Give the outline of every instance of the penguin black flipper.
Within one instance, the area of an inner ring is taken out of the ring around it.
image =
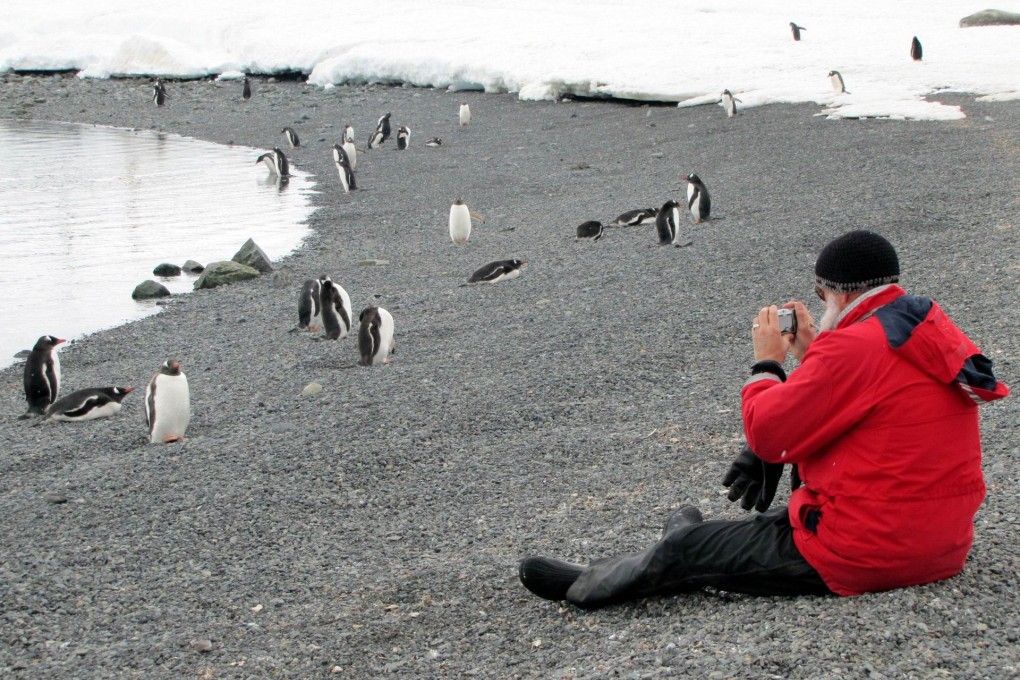
[[[370,366],[381,343],[379,332],[379,318],[378,307],[371,306],[362,310],[359,316],[359,342],[360,366]]]
[[[679,204],[675,200],[669,199],[658,212],[656,219],[656,228],[660,245],[668,245],[673,242],[676,232],[677,226],[675,222],[675,210]]]

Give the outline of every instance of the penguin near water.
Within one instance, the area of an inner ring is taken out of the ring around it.
[[[527,260],[512,259],[491,262],[481,267],[470,276],[467,283],[494,283],[515,278],[519,276],[523,265],[527,264]]]
[[[300,141],[298,136],[296,132],[290,127],[285,127],[280,131],[286,137],[287,141],[291,148],[295,148],[300,146]]]
[[[352,325],[352,309],[350,297],[343,287],[334,283],[328,276],[321,280],[320,291],[320,305],[324,332],[326,338],[331,340],[344,339],[349,335]]]
[[[842,94],[846,93],[849,94],[846,89],[844,81],[839,71],[832,70],[828,73],[828,77],[833,90],[837,94]]]
[[[695,174],[691,173],[680,178],[688,182],[687,191],[687,198],[688,206],[695,223],[699,223],[710,218],[711,202],[707,188],[699,177]]]
[[[451,206],[449,217],[449,231],[452,242],[456,244],[461,244],[467,242],[471,234],[472,228],[472,218],[484,223],[484,219],[479,213],[469,210],[462,198],[457,198]]]
[[[324,275],[316,279],[309,279],[304,282],[298,296],[298,310],[299,318],[298,329],[307,330],[314,332],[319,331],[322,320],[320,292],[321,288],[321,281],[328,277]]]
[[[648,222],[654,222],[659,210],[652,208],[645,208],[625,212],[620,215],[611,223],[607,226],[613,227],[632,226],[636,226],[644,224]]]
[[[658,236],[658,241],[659,245],[668,245],[672,244],[678,232],[679,218],[679,205],[676,200],[671,199],[666,201],[658,212],[656,218],[656,229]]]
[[[583,240],[596,241],[603,237],[604,231],[604,227],[600,221],[586,221],[578,226],[576,230],[576,240],[579,241]]]
[[[350,190],[357,189],[356,182],[353,170],[350,164],[349,158],[345,149],[339,145],[333,144],[333,153],[334,163],[337,169],[343,191],[346,195]]]
[[[397,140],[397,146],[399,150],[406,150],[410,144],[410,138],[411,132],[409,127],[402,125],[398,127]]]
[[[286,157],[278,147],[274,147],[272,151],[264,153],[256,159],[256,164],[260,162],[265,163],[268,168],[281,179],[289,177],[289,164]]]
[[[169,443],[183,440],[191,418],[190,401],[190,393],[187,379],[177,360],[167,359],[160,367],[148,384],[145,394],[145,411],[150,443]]]
[[[911,43],[910,54],[911,58],[915,61],[921,61],[923,56],[922,46],[918,38],[914,36]]]
[[[79,390],[59,399],[46,410],[46,418],[41,423],[56,421],[77,422],[113,416],[120,412],[123,399],[134,389],[129,387],[105,387],[101,388],[90,388]]]
[[[471,112],[469,104],[466,102],[461,102],[459,109],[459,126],[469,126],[471,119]]]
[[[794,41],[801,41],[801,31],[808,30],[803,27],[798,25],[794,22],[790,22],[789,26],[791,30]]]
[[[168,96],[164,85],[161,79],[157,78],[153,85],[153,101],[158,108],[164,106],[167,96]]]
[[[737,116],[737,109],[736,102],[741,100],[734,97],[728,89],[724,89],[722,93],[720,102],[724,109],[726,110],[728,119]]]
[[[360,359],[359,364],[363,366],[384,365],[390,363],[389,355],[395,352],[394,332],[395,328],[392,316],[386,309],[378,306],[370,306],[361,311],[359,317],[360,323],[358,335]]]
[[[249,78],[246,74],[243,79],[242,98],[245,101],[251,100],[252,92],[250,81]]]
[[[48,335],[39,337],[30,353],[25,364],[23,380],[28,409],[22,419],[34,415],[43,415],[48,407],[58,399],[61,375],[60,363],[56,347],[67,340]]]

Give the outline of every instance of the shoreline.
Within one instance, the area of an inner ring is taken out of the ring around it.
[[[593,102],[521,102],[512,96],[393,87],[320,88],[293,81],[259,82],[246,105],[234,80],[175,83],[166,109],[152,107],[145,81],[1,77],[0,115],[163,130],[215,142],[282,148],[281,127],[295,126],[307,146],[287,156],[319,183],[307,240],[277,266],[285,286],[257,281],[191,294],[160,314],[85,337],[63,355],[64,392],[100,383],[143,387],[162,359],[179,358],[191,384],[193,419],[184,445],[147,446],[141,399],[130,394],[120,415],[106,420],[32,428],[13,419],[24,411],[20,364],[0,372],[0,505],[7,550],[0,583],[7,606],[0,668],[16,677],[211,674],[224,676],[591,677],[619,674],[816,677],[828,673],[1006,675],[1015,671],[1016,587],[1007,575],[1020,567],[1011,492],[1017,410],[1011,398],[982,408],[988,498],[978,515],[974,547],[965,573],[945,583],[848,599],[758,599],[707,593],[645,601],[590,613],[538,600],[516,582],[517,560],[534,553],[582,561],[646,546],[672,507],[694,502],[707,517],[739,517],[718,481],[740,446],[739,392],[750,362],[749,318],[762,304],[811,295],[809,271],[820,245],[848,228],[872,228],[888,236],[900,251],[906,289],[935,298],[993,361],[999,378],[1016,389],[1019,357],[1009,310],[1016,308],[1020,105],[959,100],[969,117],[957,122],[829,121],[812,115],[815,105],[763,106],[729,121],[719,108],[625,107]],[[397,353],[385,369],[354,368],[356,340],[326,342],[296,332],[296,295],[303,279],[328,272],[351,293],[355,314],[368,303],[383,304],[395,318]],[[712,191],[715,220],[687,228],[693,247],[658,249],[651,229],[612,229],[597,243],[574,243],[577,224],[664,202],[690,171],[697,171]],[[376,118],[387,111],[412,129],[412,149],[400,154],[391,142],[358,158],[358,192],[339,194],[329,149],[349,120],[363,149]],[[530,260],[519,279],[485,287],[459,285],[484,262],[511,257]],[[486,217],[462,248],[449,243],[445,216],[457,196]],[[457,128],[458,101],[472,104],[472,126]],[[326,388],[317,398],[300,396],[313,380]],[[430,136],[444,137],[438,150],[422,146]]]

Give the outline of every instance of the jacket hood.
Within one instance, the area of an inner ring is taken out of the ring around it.
[[[900,356],[939,381],[949,384],[954,383],[977,403],[992,401],[1007,396],[1010,390],[993,375],[991,361],[983,355],[970,339],[951,321],[938,304],[926,297],[904,294],[877,309],[874,314],[883,327],[889,344]]]

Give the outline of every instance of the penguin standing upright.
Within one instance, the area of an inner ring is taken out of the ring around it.
[[[790,22],[790,26],[794,42],[795,41],[801,41],[801,31],[808,30],[801,26],[798,26],[795,22]]]
[[[357,188],[353,170],[351,167],[349,158],[345,149],[341,145],[333,144],[333,156],[335,165],[337,169],[343,190],[345,194],[352,190]]]
[[[243,81],[242,98],[246,101],[251,99],[252,93],[249,77],[245,74]]]
[[[356,169],[357,163],[357,149],[353,141],[349,139],[345,139],[341,145],[346,154],[348,163],[352,171]],[[356,186],[352,186],[352,189],[356,189]]]
[[[514,259],[491,262],[481,267],[472,274],[467,281],[469,283],[494,283],[515,278],[519,276],[523,265],[527,264],[527,260]]]
[[[459,126],[466,126],[470,124],[471,118],[471,113],[469,105],[467,102],[461,102],[459,109]]]
[[[60,363],[56,347],[66,340],[50,335],[39,337],[26,361],[23,380],[28,409],[24,417],[32,415],[43,415],[48,407],[58,399],[61,374]]]
[[[838,94],[848,93],[845,88],[844,81],[839,71],[831,70],[828,75],[831,85],[835,93]]]
[[[390,313],[382,307],[374,306],[369,306],[360,313],[359,341],[360,365],[366,366],[390,364],[389,354],[395,352],[394,329],[394,322]]]
[[[578,226],[576,230],[576,240],[585,240],[596,241],[603,237],[604,231],[604,227],[600,221],[586,221]]]
[[[343,287],[335,283],[327,276],[321,281],[320,298],[321,309],[324,332],[327,339],[333,340],[346,338],[350,332],[352,324],[351,320],[352,308],[349,296]]]
[[[379,118],[376,129],[371,136],[369,142],[369,148],[376,148],[386,141],[391,135],[391,128],[390,121],[391,113],[388,112]]]
[[[317,279],[310,279],[305,281],[299,293],[298,302],[299,321],[298,328],[313,331],[319,331],[319,325],[322,321],[320,294],[322,280],[327,277],[321,276]]]
[[[167,93],[164,85],[161,79],[158,77],[153,85],[153,101],[157,107],[163,106],[167,97]]]
[[[398,127],[397,140],[398,150],[406,150],[410,144],[410,135],[411,133],[409,127],[402,125]]]
[[[449,217],[449,231],[452,242],[456,244],[464,243],[469,239],[472,229],[472,219],[477,219],[482,222],[485,222],[478,213],[469,210],[462,198],[457,198],[451,206]]]
[[[187,378],[180,368],[180,362],[171,359],[164,362],[153,376],[146,389],[145,398],[145,409],[150,443],[168,443],[183,440],[191,417],[190,404],[190,393]]]
[[[696,174],[692,173],[681,178],[688,182],[687,193],[688,206],[695,223],[700,223],[701,221],[709,219],[711,208],[711,201],[707,188],[699,177]]]
[[[78,390],[58,400],[47,409],[46,418],[43,423],[53,421],[68,421],[77,422],[112,416],[120,412],[123,399],[134,389],[129,387],[105,387]]]
[[[910,53],[911,58],[915,61],[921,61],[923,54],[922,46],[918,38],[915,35],[912,40],[911,46]]]
[[[343,129],[343,141],[354,143],[354,129],[351,123],[347,123]]]
[[[264,153],[256,159],[256,164],[260,162],[265,163],[267,167],[281,179],[286,179],[289,175],[289,164],[286,157],[277,146],[272,151]]]
[[[657,213],[656,222],[656,228],[660,245],[668,245],[672,244],[677,233],[679,221],[679,205],[676,200],[671,199],[666,201]]]
[[[281,131],[285,136],[291,148],[295,148],[300,146],[300,141],[298,136],[296,132],[290,127],[284,127]]]
[[[738,101],[727,88],[721,93],[721,103],[727,113],[727,118],[734,118],[737,114],[736,102]]]

